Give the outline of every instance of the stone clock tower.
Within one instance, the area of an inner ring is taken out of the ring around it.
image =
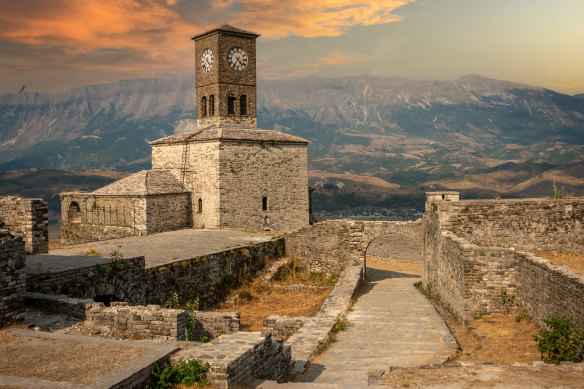
[[[254,33],[238,29],[228,25],[222,25],[214,29],[193,37],[195,44],[196,90],[197,114],[199,128],[219,127],[257,128],[256,100],[256,40],[259,35]]]

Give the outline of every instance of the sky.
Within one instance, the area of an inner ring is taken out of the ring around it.
[[[149,78],[194,72],[194,44],[190,37],[225,23],[261,34],[258,40],[258,77],[268,79],[312,76],[327,77],[357,76],[363,74],[421,79],[451,80],[471,74],[541,86],[568,94],[584,93],[584,0],[216,0],[0,0],[0,93],[18,93],[24,85],[29,92],[58,92],[90,84],[101,84],[129,78]]]

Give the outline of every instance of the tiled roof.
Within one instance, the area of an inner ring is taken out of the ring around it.
[[[228,24],[222,24],[210,30],[196,35],[191,38],[191,39],[195,40],[215,32],[218,31],[231,32],[235,33],[248,35],[256,37],[259,37],[260,35],[253,32],[240,29],[234,27]]]
[[[176,177],[169,170],[144,170],[114,182],[106,186],[91,192],[92,194],[103,195],[148,195],[174,193],[187,193],[188,191],[184,188]]]
[[[310,142],[302,138],[280,132],[269,130],[230,128],[208,128],[191,132],[176,134],[150,142],[151,145],[192,142],[214,140],[238,140],[258,142],[276,142],[287,143],[306,144]]]

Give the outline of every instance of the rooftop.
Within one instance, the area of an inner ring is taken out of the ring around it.
[[[302,138],[287,134],[271,130],[232,128],[215,127],[172,135],[150,142],[150,145],[169,144],[176,143],[193,142],[215,140],[230,140],[260,142],[274,142],[302,144],[308,144],[309,142]]]
[[[177,178],[169,170],[145,170],[131,175],[91,192],[91,194],[104,195],[151,195],[173,193],[186,193],[188,192]]]
[[[196,35],[191,38],[193,40],[197,40],[213,33],[218,32],[237,33],[235,34],[247,35],[256,38],[261,35],[253,32],[240,29],[232,26],[228,24],[222,24],[210,30]]]

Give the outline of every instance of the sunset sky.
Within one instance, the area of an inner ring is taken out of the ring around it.
[[[23,85],[31,92],[59,92],[73,87],[110,82],[125,78],[152,77],[194,72],[194,44],[189,37],[225,22],[261,34],[258,44],[258,77],[263,78],[282,78],[304,76],[332,77],[367,74],[394,76],[418,79],[454,79],[469,73],[541,86],[569,94],[584,93],[584,0],[277,0],[0,0],[0,93],[18,92]]]

